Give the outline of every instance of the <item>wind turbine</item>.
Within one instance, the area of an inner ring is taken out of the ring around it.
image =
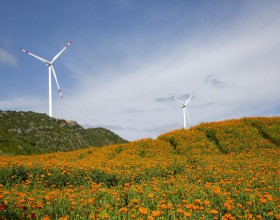
[[[72,42],[71,40],[57,55],[53,57],[52,61],[49,61],[45,59],[33,54],[28,51],[21,48],[20,49],[20,50],[29,55],[32,56],[37,59],[44,63],[45,63],[48,68],[49,78],[49,116],[52,117],[52,86],[51,73],[53,73],[54,78],[56,82],[60,96],[62,99],[62,95],[61,91],[57,78],[56,73],[53,66],[53,63],[63,52]]]
[[[181,104],[181,108],[183,109],[183,113],[184,125],[184,129],[186,129],[186,114],[187,112],[187,116],[190,124],[190,119],[187,109],[187,104],[190,100],[194,94],[195,92],[194,90],[193,92],[190,96],[186,101],[185,103],[184,103],[176,97],[174,95],[170,94],[170,96],[174,98],[176,100]]]

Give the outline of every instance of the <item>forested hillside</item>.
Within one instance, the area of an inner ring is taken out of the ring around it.
[[[0,111],[0,155],[26,155],[62,151],[67,151],[77,149],[86,148],[90,146],[101,146],[128,142],[123,139],[109,130],[102,128],[91,128],[85,129],[74,121],[70,121],[52,118],[44,114],[29,112]]]

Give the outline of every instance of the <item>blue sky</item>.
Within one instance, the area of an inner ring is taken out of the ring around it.
[[[73,0],[25,1],[17,0],[13,1],[2,0],[0,10],[0,25],[1,29],[0,42],[0,110],[33,111],[48,114],[48,75],[46,66],[38,60],[21,52],[18,48],[23,48],[50,61],[71,39],[72,43],[54,64],[64,99],[60,99],[53,78],[53,117],[74,120],[84,126],[105,127],[129,140],[152,137],[171,130],[183,127],[183,116],[179,103],[168,96],[171,93],[184,100],[196,89],[196,94],[190,102],[188,110],[192,125],[208,121],[215,121],[248,116],[280,116],[280,1],[276,0],[259,1],[237,0],[200,0],[147,0],[139,1],[127,0],[81,1]]]

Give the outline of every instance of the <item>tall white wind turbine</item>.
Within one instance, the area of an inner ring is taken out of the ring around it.
[[[186,114],[187,112],[187,116],[190,124],[190,119],[187,109],[187,105],[190,100],[193,96],[195,92],[194,90],[193,92],[190,96],[186,101],[185,103],[184,103],[176,97],[174,95],[170,94],[170,96],[174,98],[176,100],[181,104],[181,107],[183,111],[184,129],[186,129]]]
[[[48,68],[49,78],[49,116],[52,117],[52,86],[51,73],[53,73],[54,78],[56,82],[59,93],[61,98],[62,98],[62,94],[61,91],[57,78],[56,73],[53,66],[53,63],[63,52],[72,42],[71,40],[57,55],[53,57],[52,61],[49,61],[45,59],[33,54],[28,51],[21,48],[20,49],[20,50],[29,55],[32,56],[37,59],[44,63],[45,63]]]

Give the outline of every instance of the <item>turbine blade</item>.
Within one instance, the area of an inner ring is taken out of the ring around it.
[[[28,51],[21,48],[20,49],[20,50],[29,55],[32,56],[37,59],[46,64],[49,64],[50,62],[46,60],[45,59],[33,54]]]
[[[69,45],[73,42],[71,41],[67,44],[66,45],[54,58],[53,58],[51,62],[52,63],[60,56],[67,47],[69,47]]]
[[[56,82],[60,96],[62,99],[62,95],[61,91],[57,78],[56,73],[52,65],[51,64],[51,68]]]
[[[185,104],[186,106],[187,104],[195,93],[195,89],[189,98],[188,98]]]
[[[183,105],[185,105],[183,102],[173,95],[171,93],[170,96]]]

